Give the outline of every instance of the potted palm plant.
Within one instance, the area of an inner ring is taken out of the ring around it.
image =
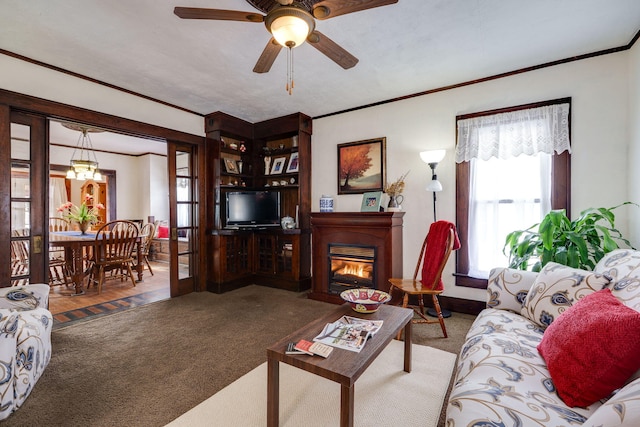
[[[607,253],[620,247],[619,242],[634,249],[628,240],[622,236],[621,232],[615,228],[615,216],[613,211],[622,206],[631,204],[639,206],[631,202],[626,202],[611,208],[592,208],[582,211],[577,219],[572,222],[567,216],[565,210],[553,210],[546,215],[540,223],[532,226],[525,230],[513,231],[507,235],[503,252],[509,256],[509,267],[524,270],[540,271],[549,262],[554,262],[576,268],[587,270],[592,270],[600,259]]]

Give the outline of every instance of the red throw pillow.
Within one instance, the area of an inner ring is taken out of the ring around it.
[[[570,407],[586,407],[601,399],[608,397],[612,392],[621,387],[640,366],[640,313],[622,304],[607,288],[586,296],[564,312],[547,328],[537,349],[545,360],[552,379],[559,397]]]
[[[168,238],[168,227],[164,226],[158,226],[158,230],[157,237],[160,238]]]

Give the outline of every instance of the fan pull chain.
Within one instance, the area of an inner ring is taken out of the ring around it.
[[[286,91],[292,96],[292,91],[294,87],[294,75],[293,56],[293,52],[292,47],[289,47],[287,53],[287,76]]]

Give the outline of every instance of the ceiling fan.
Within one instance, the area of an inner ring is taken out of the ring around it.
[[[174,14],[183,19],[195,19],[226,20],[259,23],[264,22],[267,29],[273,36],[267,44],[256,64],[253,71],[257,73],[265,73],[269,71],[282,47],[292,48],[303,44],[305,40],[329,58],[345,69],[353,68],[359,60],[323,34],[315,29],[315,19],[323,20],[350,13],[396,3],[399,0],[247,0],[248,3],[266,15],[258,13],[216,9],[181,7],[175,7]]]

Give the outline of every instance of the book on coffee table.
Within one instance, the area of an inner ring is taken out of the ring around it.
[[[306,352],[299,350],[295,349],[296,343],[294,342],[289,342],[285,351],[285,354],[307,354]]]
[[[333,349],[333,348],[322,343],[318,342],[312,342],[305,340],[301,340],[295,344],[294,349],[302,352],[309,355],[317,355],[321,356],[325,358],[329,356]]]

